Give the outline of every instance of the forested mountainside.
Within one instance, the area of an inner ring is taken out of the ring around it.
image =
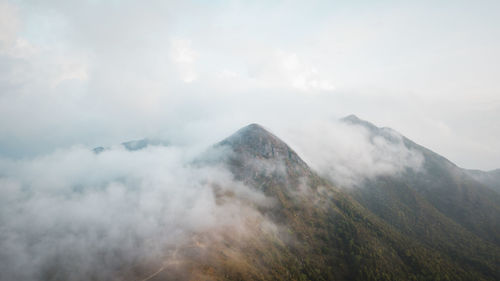
[[[397,177],[382,177],[366,182],[365,186],[354,189],[338,188],[311,169],[288,145],[259,125],[253,123],[215,145],[213,149],[227,151],[220,157],[197,165],[213,165],[217,163],[227,166],[236,179],[264,193],[273,202],[267,205],[255,206],[260,219],[247,222],[253,232],[238,236],[236,230],[227,229],[217,243],[203,244],[204,238],[209,240],[210,232],[197,235],[198,243],[204,247],[182,248],[176,253],[184,262],[164,269],[149,280],[187,279],[222,280],[498,280],[500,276],[500,248],[498,244],[498,202],[490,190],[463,174],[460,169],[442,157],[405,139],[405,144],[420,149],[425,156],[424,170],[417,172],[410,171]],[[226,204],[239,195],[213,187],[220,204]],[[268,220],[274,227],[264,227],[262,220]]]

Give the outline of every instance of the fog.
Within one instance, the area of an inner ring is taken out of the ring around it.
[[[449,5],[432,1],[375,3],[363,1],[351,4],[327,1],[304,3],[299,1],[208,3],[169,1],[153,1],[147,4],[130,1],[11,1],[1,0],[0,5],[0,154],[13,158],[45,154],[59,148],[82,144],[90,146],[111,145],[126,140],[148,137],[179,138],[185,141],[201,137],[209,143],[248,123],[258,123],[274,128],[286,128],[304,118],[329,119],[354,114],[382,126],[392,127],[415,141],[440,153],[465,168],[494,169],[499,167],[500,151],[497,145],[500,140],[498,86],[495,67],[499,64],[498,50],[500,43],[492,34],[498,33],[498,1],[462,2]]]
[[[130,152],[118,146],[97,154],[84,147],[76,147],[33,159],[17,161],[1,159],[0,220],[0,280],[41,280],[57,271],[57,276],[66,280],[85,280],[94,277],[101,279],[112,279],[129,267],[167,259],[167,250],[177,248],[190,241],[193,235],[206,232],[215,233],[217,229],[229,226],[245,231],[244,220],[262,217],[253,207],[272,203],[264,195],[233,180],[232,175],[222,167],[192,167],[190,152],[180,148],[155,146],[138,151]],[[220,193],[229,190],[235,195],[228,201],[216,202],[215,185]]]
[[[124,268],[155,263],[169,259],[168,253],[192,242],[193,237],[198,234],[210,234],[209,243],[225,228],[237,229],[240,234],[250,231],[246,222],[257,220],[259,225],[271,230],[279,226],[264,216],[257,208],[273,206],[274,202],[255,188],[237,181],[221,161],[231,152],[221,147],[203,146],[204,140],[191,145],[150,145],[140,150],[130,151],[122,145],[114,145],[97,154],[89,147],[77,146],[36,157],[12,160],[8,158],[0,158],[0,227],[0,249],[1,279],[39,280],[56,272],[60,278],[68,280],[81,280],[90,278],[107,279],[117,278],[117,274],[123,274]],[[303,123],[283,131],[284,138],[313,169],[342,187],[360,186],[364,180],[382,175],[396,175],[407,168],[418,169],[423,161],[422,155],[405,147],[402,143],[400,135],[392,131],[384,131],[389,138],[373,135],[363,126],[338,121]],[[249,159],[248,165],[258,165],[258,170],[286,175],[283,164],[278,161],[267,162]],[[314,198],[312,192],[305,181],[293,195]],[[226,193],[232,195],[224,199]]]
[[[402,134],[387,128],[381,128],[374,132],[365,126],[337,120],[326,121],[322,120],[317,120],[313,122],[302,123],[289,130],[285,134],[299,154],[313,169],[342,187],[353,187],[360,186],[368,179],[373,179],[379,176],[397,176],[409,169],[416,171],[420,170],[424,161],[423,155],[418,151],[408,147],[404,144]]]

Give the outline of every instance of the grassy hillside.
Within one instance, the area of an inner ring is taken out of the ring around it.
[[[230,235],[203,250],[203,258],[190,258],[190,279],[196,279],[201,276],[209,280],[499,280],[500,272],[497,263],[500,257],[497,246],[481,238],[443,213],[405,181],[397,182],[393,179],[380,179],[370,184],[370,188],[353,194],[338,189],[309,169],[296,153],[276,137],[257,125],[251,125],[217,145],[229,148],[232,153],[223,160],[239,180],[262,191],[269,197],[275,199],[274,204],[257,209],[278,228],[272,234],[256,225],[251,235],[240,237]],[[272,171],[268,167],[281,167]]]

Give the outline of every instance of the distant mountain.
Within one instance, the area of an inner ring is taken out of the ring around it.
[[[169,142],[144,138],[145,139],[134,140],[121,143],[121,147],[122,146],[129,151],[134,151],[143,149],[149,146],[168,146]],[[93,148],[93,152],[97,154],[109,149],[109,147],[105,147],[99,146],[100,147]]]
[[[473,178],[479,182],[492,189],[500,193],[500,169],[496,169],[496,170],[489,171],[473,170],[466,170],[466,173]]]

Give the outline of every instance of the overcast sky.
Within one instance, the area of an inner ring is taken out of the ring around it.
[[[462,167],[486,169],[500,168],[500,36],[500,1],[149,1],[6,1],[0,0],[0,155],[6,157],[29,157],[76,145],[93,146],[114,144],[144,137],[168,138],[180,142],[214,142],[248,123],[258,122],[278,133],[304,120],[333,120],[352,113],[377,125],[391,127],[417,142],[441,154]]]

